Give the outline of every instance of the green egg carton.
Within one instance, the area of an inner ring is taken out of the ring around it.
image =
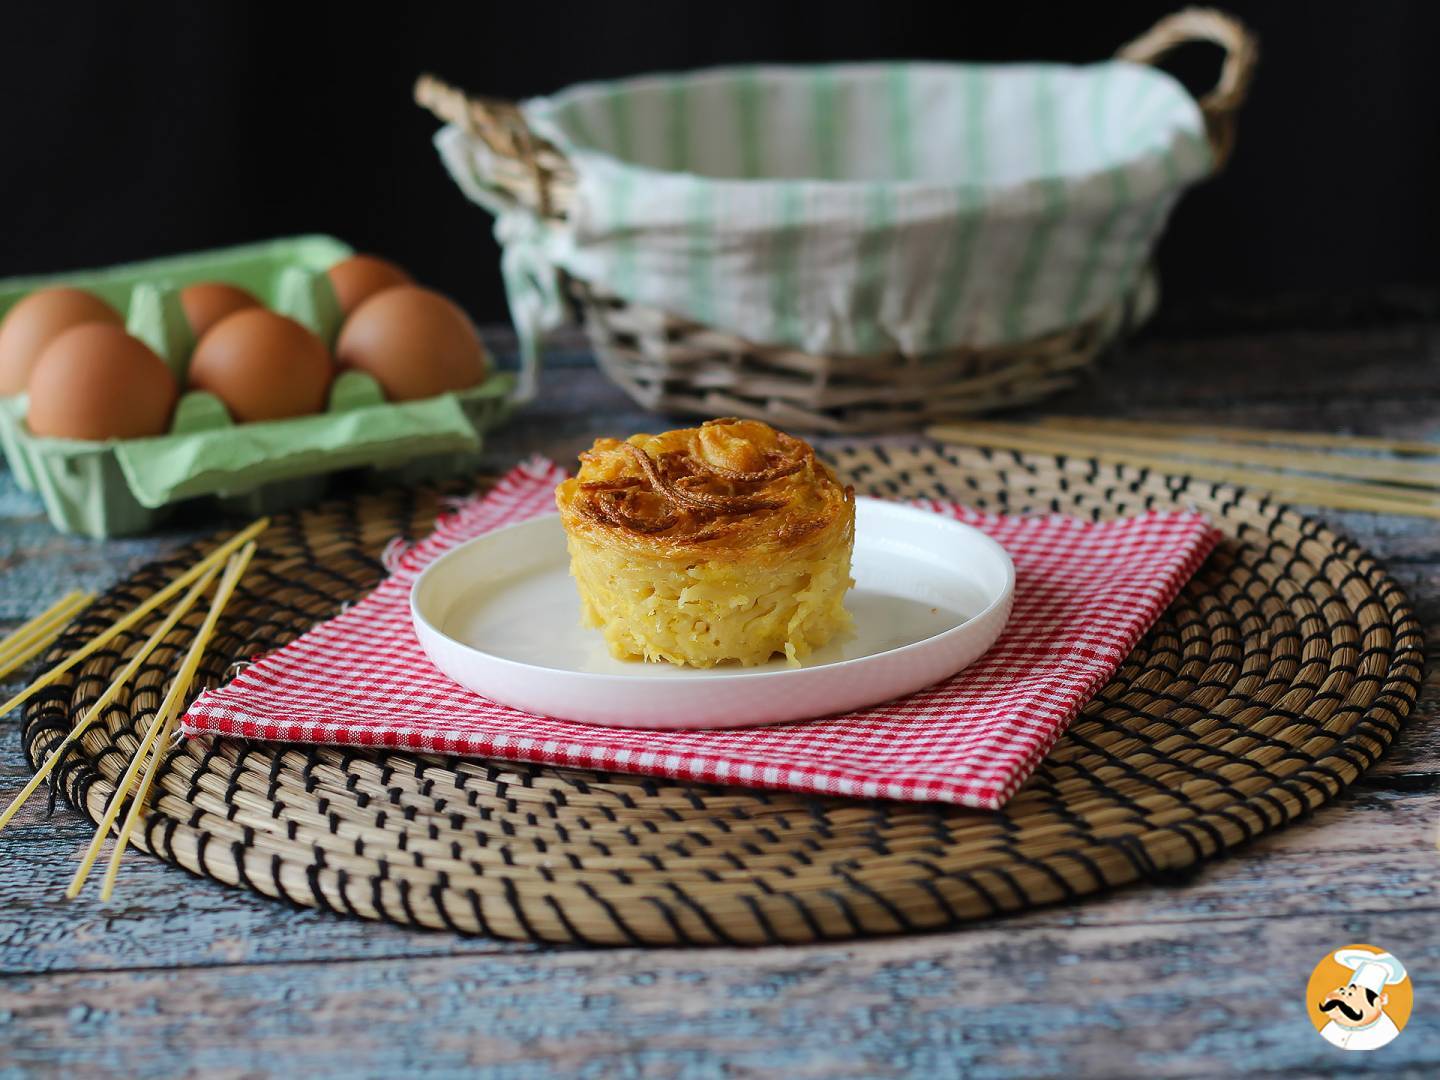
[[[64,532],[104,538],[142,533],[160,526],[180,502],[198,498],[214,498],[223,511],[259,515],[314,501],[324,493],[332,473],[364,469],[381,481],[411,482],[464,472],[476,467],[484,434],[504,420],[518,400],[516,377],[496,371],[482,385],[418,401],[388,403],[373,377],[349,370],[335,378],[324,414],[236,425],[219,399],[201,390],[182,393],[168,434],[149,438],[91,442],[33,436],[25,426],[26,395],[0,398],[0,445],[21,488],[38,492],[55,527]],[[247,289],[272,309],[300,321],[333,348],[342,316],[326,270],[353,250],[335,237],[311,235],[147,261],[94,271],[0,281],[0,318],[23,297],[38,288],[66,285],[90,291],[125,313],[127,330],[153,347],[184,385],[194,341],[179,301],[179,289],[196,282],[226,282]]]

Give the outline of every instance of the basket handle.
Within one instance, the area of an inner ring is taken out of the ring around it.
[[[1216,86],[1199,98],[1198,104],[1205,122],[1216,170],[1222,168],[1233,150],[1237,113],[1247,96],[1259,56],[1258,39],[1240,20],[1215,8],[1190,7],[1163,18],[1150,29],[1118,50],[1116,58],[1152,66],[1177,47],[1186,43],[1204,41],[1212,43],[1224,50],[1225,56]]]
[[[574,168],[555,146],[532,130],[518,105],[506,100],[472,96],[432,75],[419,76],[414,88],[414,101],[441,120],[456,125],[468,135],[481,139],[498,159],[494,182],[522,203],[546,218],[561,219],[565,216],[574,179]]]

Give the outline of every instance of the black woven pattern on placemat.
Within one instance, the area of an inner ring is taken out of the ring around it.
[[[472,933],[561,942],[654,944],[796,942],[932,928],[1090,894],[1135,880],[1167,880],[1327,802],[1376,760],[1416,701],[1421,676],[1421,631],[1402,592],[1368,554],[1308,517],[1240,490],[1079,459],[924,447],[903,450],[839,449],[831,460],[861,491],[889,497],[932,496],[1010,512],[1061,512],[1099,518],[1180,504],[1206,510],[1227,537],[1004,811],[987,814],[949,806],[834,799],[534,766],[388,752],[191,740],[168,755],[139,842],[167,861],[232,884],[345,914]],[[280,646],[376,584],[383,571],[378,556],[393,535],[423,536],[445,493],[427,489],[359,497],[278,519],[223,621],[200,675],[205,686],[221,682],[235,665]],[[190,617],[57,771],[64,797],[98,820],[200,615]],[[32,762],[44,754],[83,711],[145,634],[141,627],[32,702],[22,728]],[[144,570],[107,593],[56,648],[57,656],[190,563],[194,549]]]

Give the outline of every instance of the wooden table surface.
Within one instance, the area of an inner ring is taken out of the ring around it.
[[[1258,840],[1174,885],[1125,888],[1107,896],[936,934],[811,947],[713,950],[557,949],[414,931],[297,909],[131,854],[115,901],[61,899],[91,826],[65,806],[47,819],[38,799],[0,839],[0,1075],[426,1075],[703,1077],[759,1074],[802,1077],[1311,1075],[1344,1071],[1440,1076],[1440,853],[1440,736],[1434,680],[1428,677],[1420,708],[1391,752],[1343,799],[1286,830]],[[1406,296],[1377,303],[1328,303],[1168,318],[1168,327],[1108,361],[1103,379],[1064,399],[1065,411],[1440,438],[1440,317]],[[0,472],[0,627],[28,617],[74,586],[102,587],[189,534],[105,543],[55,536],[33,499]],[[1416,1012],[1398,1041],[1373,1055],[1345,1054],[1320,1040],[1305,1016],[1305,980],[1325,952],[1354,941],[1378,944],[1399,955],[1414,977]],[[541,400],[492,440],[488,457],[498,470],[535,451],[568,460],[595,435],[657,427],[603,379],[573,340],[552,354]],[[1325,517],[1378,555],[1409,593],[1432,640],[1440,610],[1440,529],[1434,521],[1325,511]],[[27,776],[15,715],[0,720],[0,794],[16,790]]]

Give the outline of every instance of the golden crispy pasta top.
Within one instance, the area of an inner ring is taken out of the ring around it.
[[[619,541],[663,555],[702,548],[707,555],[790,549],[820,539],[829,527],[853,521],[853,489],[841,486],[832,471],[817,459],[810,445],[758,421],[729,418],[655,435],[640,434],[623,441],[601,438],[581,458],[579,474],[558,486],[557,499],[567,530],[601,541]]]

